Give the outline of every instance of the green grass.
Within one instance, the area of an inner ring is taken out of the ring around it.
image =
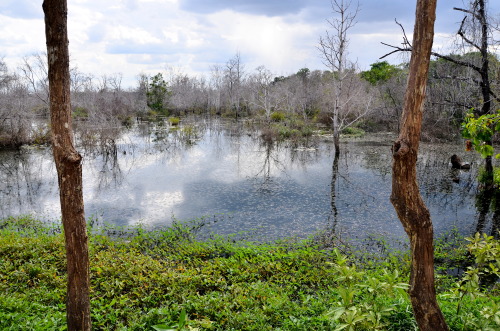
[[[196,239],[197,222],[151,231],[138,226],[130,228],[105,227],[91,231],[89,246],[91,261],[91,301],[93,330],[152,330],[155,325],[171,326],[184,321],[190,329],[213,330],[412,330],[416,328],[406,290],[408,278],[408,252],[390,252],[386,249],[372,253],[362,253],[326,244],[317,237],[302,241],[290,240],[268,243],[237,240],[233,237],[216,237],[204,241]],[[0,221],[0,330],[65,330],[65,286],[66,279],[64,241],[58,227],[48,227],[29,217]],[[446,276],[438,288],[440,303],[452,330],[471,330],[499,327],[494,318],[500,318],[500,304],[497,287]],[[456,235],[437,244],[437,256],[451,263],[464,252],[465,242]],[[479,238],[471,243],[484,259],[473,265],[483,268],[498,259],[496,241]],[[451,249],[461,252],[455,255],[445,252]]]

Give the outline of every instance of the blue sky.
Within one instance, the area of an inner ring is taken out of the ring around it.
[[[324,69],[316,46],[320,35],[327,29],[326,19],[331,17],[330,0],[76,0],[68,0],[70,50],[72,63],[85,73],[91,73],[97,77],[104,74],[123,73],[125,86],[133,86],[139,73],[153,74],[173,66],[176,71],[198,76],[209,75],[211,64],[223,64],[238,51],[248,73],[263,64],[276,75],[288,75],[304,67],[312,69]],[[400,44],[402,35],[394,19],[402,23],[410,37],[414,23],[415,1],[407,0],[359,0],[360,8],[357,25],[351,30],[350,39],[349,58],[358,64],[359,70],[365,70],[389,50],[379,43]],[[41,6],[42,0],[3,0],[0,4],[0,54],[12,70],[21,63],[23,56],[45,51],[44,20]],[[444,52],[448,50],[462,17],[453,7],[464,7],[462,0],[439,0],[436,25],[435,49]],[[490,15],[499,17],[500,1],[489,0]],[[401,58],[393,55],[388,61],[395,63],[401,62]]]

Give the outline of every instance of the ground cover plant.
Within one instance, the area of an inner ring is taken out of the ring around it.
[[[255,242],[235,236],[198,238],[195,231],[204,224],[200,221],[153,230],[138,226],[123,228],[112,226],[93,227],[89,230],[91,266],[91,297],[93,330],[164,330],[168,329],[215,330],[416,330],[407,293],[409,262],[406,250],[395,251],[381,238],[371,238],[368,244],[373,249],[359,248],[327,240],[327,236],[319,234],[306,240],[289,239],[269,243]],[[65,305],[66,273],[63,238],[59,226],[49,226],[29,217],[0,220],[0,330],[65,330]],[[451,330],[494,330],[500,328],[500,305],[498,279],[500,267],[500,243],[492,237],[479,234],[465,241],[458,233],[449,233],[436,242],[438,299]]]

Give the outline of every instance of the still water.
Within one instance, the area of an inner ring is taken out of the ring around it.
[[[128,130],[123,129],[119,135],[98,147],[79,147],[83,157],[84,196],[86,216],[116,225],[129,225],[139,223],[153,226],[170,224],[174,219],[182,221],[205,218],[210,231],[223,234],[249,231],[265,238],[275,238],[291,236],[305,236],[327,228],[350,237],[364,237],[371,233],[392,237],[404,237],[404,231],[389,201],[391,186],[391,161],[390,148],[394,135],[386,134],[343,142],[341,154],[335,165],[333,143],[326,137],[317,138],[306,147],[295,147],[290,144],[266,145],[260,139],[257,131],[235,131],[219,123],[212,123],[179,129],[143,124]],[[430,210],[437,235],[457,227],[464,234],[474,233],[477,225],[475,198],[477,193],[476,176],[481,161],[473,153],[465,153],[461,145],[430,145],[422,144],[418,168],[419,182],[423,196]],[[26,148],[16,152],[0,152],[0,218],[23,214],[32,214],[41,219],[56,221],[60,216],[56,171],[49,148]],[[449,162],[450,156],[455,153],[473,164],[471,171],[452,171]]]

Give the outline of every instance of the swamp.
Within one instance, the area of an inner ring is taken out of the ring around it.
[[[327,229],[343,237],[353,239],[376,235],[392,238],[404,238],[404,231],[389,200],[391,185],[391,145],[395,135],[387,132],[366,135],[362,137],[345,137],[340,155],[336,158],[330,136],[317,134],[310,137],[302,145],[291,142],[266,142],[261,136],[261,131],[249,125],[216,119],[186,119],[179,125],[171,125],[168,121],[140,122],[133,126],[117,128],[115,134],[96,144],[86,144],[82,141],[84,195],[86,214],[93,222],[122,226],[142,224],[151,228],[169,225],[174,221],[184,222],[202,218],[206,233],[227,234],[245,232],[261,238],[274,239],[296,236],[302,238]],[[418,168],[419,182],[424,199],[430,210],[437,236],[456,228],[462,235],[470,235],[480,229],[489,232],[498,227],[480,204],[481,191],[476,179],[483,160],[476,153],[464,152],[464,145],[449,143],[422,144]],[[41,220],[57,222],[60,214],[56,172],[50,148],[41,146],[1,152],[0,156],[0,218],[29,214]],[[461,155],[463,160],[473,165],[470,170],[459,170],[451,168],[450,157],[454,154]]]

